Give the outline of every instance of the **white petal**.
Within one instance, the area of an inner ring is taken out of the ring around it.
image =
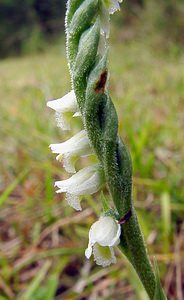
[[[116,258],[114,254],[114,251],[112,247],[103,247],[96,243],[93,247],[93,251],[94,259],[97,265],[102,265],[100,266],[106,267],[112,264],[112,263],[116,263]]]
[[[111,4],[109,8],[109,13],[112,14],[118,10],[120,10],[120,7],[119,2],[123,2],[120,0],[121,1],[115,0],[111,0]]]
[[[52,144],[48,147],[50,147],[53,153],[62,154],[67,154],[85,155],[85,154],[87,155],[92,153],[92,151],[89,144],[89,140],[87,134],[88,133],[84,130],[81,131],[66,141],[62,143],[54,144]]]
[[[82,130],[67,141],[64,144],[65,149],[63,153],[71,153],[81,155],[88,154],[92,152],[89,144],[89,140],[87,134],[88,133],[84,130]]]
[[[100,188],[102,184],[100,177],[100,175],[98,171],[97,171],[86,180],[81,184],[80,185],[76,185],[71,188],[71,192],[75,194],[80,195],[88,194],[90,195],[96,193]]]
[[[106,217],[102,217],[96,222],[92,225],[89,234],[89,241],[92,243],[98,242],[101,246],[112,246],[116,244],[119,239],[121,232],[121,228],[120,224],[117,223],[117,221],[110,217],[104,216]]]
[[[66,196],[66,200],[69,206],[70,206],[76,210],[79,211],[83,210],[82,209],[80,204],[80,200],[78,196],[67,193]]]
[[[120,241],[121,227],[116,220],[109,216],[103,216],[96,222],[91,226],[89,233],[89,243],[85,253],[85,254],[88,259],[91,255],[92,248],[93,249],[93,253],[95,261],[96,261],[97,265],[101,265],[104,267],[116,262],[116,260],[112,246],[118,245]]]
[[[110,14],[113,14],[115,11],[120,10],[120,5],[118,4],[122,2],[122,0],[102,0],[100,8],[100,13],[101,29],[101,33],[105,35],[107,39],[108,37],[109,39],[110,31]]]
[[[49,146],[52,152],[58,154],[63,154],[64,150],[64,143],[59,143],[55,144],[50,144]]]
[[[120,242],[121,229],[121,225],[119,224],[117,224],[118,228],[116,234],[112,240],[110,244],[109,242],[109,246],[117,246]]]
[[[63,192],[67,192],[71,194],[78,195],[92,194],[98,191],[101,186],[103,182],[103,178],[98,169],[98,165],[93,165],[88,167],[84,168],[72,176],[68,179],[61,181],[59,181],[55,182],[55,186],[59,187],[58,193]]]
[[[67,94],[63,97],[56,100],[49,101],[47,102],[47,106],[55,110],[55,111],[62,112],[76,112],[78,109],[78,107],[75,94],[73,90]]]
[[[89,141],[86,130],[83,130],[78,133],[68,140],[62,143],[55,144],[51,144],[50,147],[53,153],[56,153],[60,155],[56,157],[60,162],[62,157],[63,159],[63,165],[66,171],[70,173],[76,173],[74,165],[78,157],[83,156],[87,156],[91,154],[93,152],[90,146]]]
[[[61,185],[62,181],[58,181],[54,183],[56,184],[54,186],[59,188],[60,189],[56,191],[56,193],[60,193],[67,192],[67,182],[65,186],[64,183],[62,187]]]
[[[59,99],[50,101],[47,102],[47,106],[55,110],[56,112],[56,118],[57,126],[63,129],[64,130],[70,130],[70,126],[68,124],[67,119],[65,115],[65,113],[70,112],[78,113],[78,106],[75,94],[73,90],[67,94],[63,97]]]

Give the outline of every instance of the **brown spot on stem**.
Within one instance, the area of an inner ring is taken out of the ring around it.
[[[130,209],[119,221],[118,223],[121,224],[121,225],[127,223],[125,222],[129,222],[128,221],[132,215],[132,210]]]
[[[105,70],[101,75],[99,80],[97,81],[95,89],[95,92],[98,93],[104,92],[105,86],[107,79],[107,70]]]

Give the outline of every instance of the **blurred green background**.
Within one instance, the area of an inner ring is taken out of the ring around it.
[[[84,252],[88,242],[88,231],[91,225],[99,216],[101,212],[100,196],[86,197],[82,200],[83,212],[77,213],[68,207],[63,195],[56,195],[53,186],[56,179],[66,178],[67,175],[48,148],[48,144],[66,140],[73,133],[60,131],[56,126],[53,112],[46,108],[46,100],[60,97],[70,90],[70,81],[65,52],[64,22],[65,0],[1,0],[0,5],[0,134],[0,267],[0,300],[42,300],[75,299],[79,300],[110,299],[146,300],[147,298],[137,277],[129,264],[117,249],[117,264],[104,269],[85,259]],[[158,262],[162,284],[170,300],[183,300],[184,283],[184,120],[184,0],[178,0],[128,0],[123,2],[120,12],[113,16],[110,43],[109,66],[111,75],[110,84],[110,91],[119,115],[119,132],[128,145],[133,159],[134,201],[152,260],[154,256]],[[76,119],[72,125],[73,132],[79,131],[83,125]],[[78,167],[90,162],[82,160],[78,162]]]

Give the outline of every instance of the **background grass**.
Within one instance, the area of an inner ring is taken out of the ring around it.
[[[67,139],[72,133],[65,133],[56,128],[53,112],[46,108],[46,100],[60,97],[70,90],[70,81],[65,54],[64,38],[55,46],[51,46],[43,53],[17,58],[10,58],[0,62],[0,96],[1,102],[0,151],[1,155],[0,168],[0,300],[15,299],[27,300],[76,299],[147,299],[136,274],[117,248],[118,263],[105,269],[96,266],[92,260],[87,261],[83,255],[88,242],[88,231],[90,226],[98,217],[101,211],[100,196],[87,197],[82,201],[83,211],[78,214],[68,207],[62,195],[56,195],[53,186],[55,180],[67,176],[62,167],[48,149],[49,144]],[[140,35],[130,39],[131,31],[125,36],[114,27],[112,34],[110,53],[110,91],[119,115],[119,132],[128,145],[133,159],[134,177],[134,201],[152,260],[154,256],[158,262],[163,286],[170,300],[183,300],[182,290],[184,286],[184,242],[183,238],[184,230],[183,220],[184,212],[184,158],[184,120],[183,116],[184,110],[184,55],[174,43],[166,48],[158,42],[161,36]],[[78,119],[72,124],[73,132],[77,132],[82,125]],[[83,161],[78,162],[78,167],[89,162]]]

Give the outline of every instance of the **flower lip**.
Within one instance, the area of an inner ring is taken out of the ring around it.
[[[112,264],[116,263],[116,258],[114,254],[114,250],[113,247],[106,247],[100,246],[100,245],[96,243],[93,247],[93,251],[94,259],[97,265],[104,267],[106,267]]]

